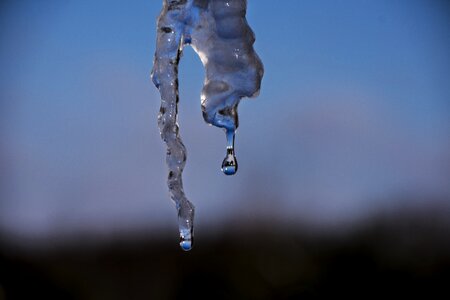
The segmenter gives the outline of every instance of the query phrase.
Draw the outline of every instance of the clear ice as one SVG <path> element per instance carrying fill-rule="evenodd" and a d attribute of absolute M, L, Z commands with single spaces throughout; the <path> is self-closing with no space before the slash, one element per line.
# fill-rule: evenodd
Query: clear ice
<path fill-rule="evenodd" d="M 181 57 L 184 45 L 191 45 L 200 58 L 206 70 L 206 76 L 201 95 L 201 107 L 204 120 L 209 124 L 225 129 L 227 141 L 226 156 L 222 164 L 222 171 L 227 175 L 234 175 L 238 168 L 234 147 L 235 132 L 238 126 L 238 115 L 237 110 L 241 97 L 253 97 L 258 94 L 263 74 L 263 66 L 258 56 L 253 49 L 254 35 L 245 18 L 247 4 L 247 0 L 164 0 L 162 10 L 157 21 L 157 41 L 151 80 L 159 90 L 161 97 L 161 106 L 158 118 L 158 124 L 162 138 L 167 146 L 166 162 L 169 170 L 168 185 L 171 199 L 175 202 L 177 208 L 181 248 L 187 251 L 191 249 L 193 244 L 193 230 L 194 206 L 185 196 L 182 183 L 182 174 L 186 160 L 186 149 L 180 137 L 177 120 L 179 96 L 178 91 L 178 64 Z"/>

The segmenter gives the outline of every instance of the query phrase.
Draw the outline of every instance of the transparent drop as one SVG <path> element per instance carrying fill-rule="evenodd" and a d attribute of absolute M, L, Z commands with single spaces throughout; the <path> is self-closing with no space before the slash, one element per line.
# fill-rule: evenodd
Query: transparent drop
<path fill-rule="evenodd" d="M 180 241 L 180 246 L 182 249 L 182 250 L 186 251 L 190 251 L 192 248 L 192 240 L 188 240 L 182 239 Z"/>
<path fill-rule="evenodd" d="M 235 130 L 228 130 L 226 131 L 227 143 L 227 153 L 222 163 L 222 172 L 226 175 L 233 175 L 237 172 L 238 166 L 234 151 Z"/>
<path fill-rule="evenodd" d="M 230 152 L 227 153 L 227 155 L 223 161 L 222 166 L 222 170 L 225 175 L 234 175 L 237 171 L 238 167 L 236 157 L 235 157 L 233 152 L 229 150 Z"/>
<path fill-rule="evenodd" d="M 192 249 L 193 245 L 193 234 L 192 229 L 194 228 L 190 227 L 192 228 L 188 228 L 180 230 L 180 247 L 185 251 L 189 251 Z"/>

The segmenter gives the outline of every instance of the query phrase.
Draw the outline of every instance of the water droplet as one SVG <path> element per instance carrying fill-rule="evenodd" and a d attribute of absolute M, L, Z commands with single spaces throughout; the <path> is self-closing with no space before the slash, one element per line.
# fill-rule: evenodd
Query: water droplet
<path fill-rule="evenodd" d="M 234 155 L 234 151 L 231 149 L 227 149 L 227 154 L 222 164 L 222 172 L 226 175 L 234 175 L 237 171 L 238 167 L 236 158 Z"/>
<path fill-rule="evenodd" d="M 192 239 L 186 240 L 182 238 L 180 238 L 180 246 L 182 249 L 182 250 L 186 251 L 190 251 L 192 249 L 193 241 Z"/>
<path fill-rule="evenodd" d="M 235 130 L 226 129 L 227 147 L 227 153 L 222 163 L 222 172 L 226 175 L 233 175 L 237 172 L 238 166 L 236 158 L 234 152 Z"/>
<path fill-rule="evenodd" d="M 181 215 L 179 220 L 180 230 L 180 247 L 185 251 L 189 251 L 192 249 L 193 245 L 193 227 L 189 220 L 183 220 L 182 216 Z"/>

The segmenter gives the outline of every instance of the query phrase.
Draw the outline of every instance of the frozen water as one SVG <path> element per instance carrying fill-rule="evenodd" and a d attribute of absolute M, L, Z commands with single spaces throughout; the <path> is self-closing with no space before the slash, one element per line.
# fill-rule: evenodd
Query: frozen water
<path fill-rule="evenodd" d="M 227 175 L 233 175 L 238 170 L 234 147 L 235 132 L 238 126 L 238 115 L 237 110 L 240 99 L 244 97 L 252 97 L 258 94 L 263 74 L 263 66 L 253 47 L 254 35 L 246 20 L 246 0 L 164 0 L 163 7 L 157 22 L 157 42 L 152 75 L 153 82 L 161 94 L 161 105 L 158 122 L 162 138 L 168 147 L 166 161 L 169 169 L 168 184 L 171 198 L 175 202 L 178 212 L 181 247 L 186 251 L 192 247 L 193 231 L 194 206 L 185 196 L 182 183 L 182 174 L 186 159 L 186 150 L 180 137 L 177 121 L 178 105 L 178 65 L 184 45 L 190 44 L 199 56 L 206 70 L 206 76 L 201 95 L 201 106 L 204 119 L 207 123 L 225 129 L 227 140 L 226 156 L 222 164 L 222 171 Z"/>

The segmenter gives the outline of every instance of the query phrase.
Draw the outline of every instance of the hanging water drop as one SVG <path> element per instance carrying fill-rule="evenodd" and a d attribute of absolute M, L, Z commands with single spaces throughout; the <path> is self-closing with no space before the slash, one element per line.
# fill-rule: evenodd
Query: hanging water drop
<path fill-rule="evenodd" d="M 253 49 L 254 35 L 245 18 L 247 0 L 164 0 L 163 8 L 158 19 L 157 42 L 151 79 L 161 94 L 161 105 L 158 121 L 161 136 L 167 147 L 166 162 L 169 170 L 168 183 L 170 195 L 177 207 L 181 249 L 188 251 L 192 248 L 194 233 L 194 206 L 185 196 L 182 183 L 182 174 L 186 161 L 186 150 L 179 134 L 179 129 L 177 121 L 179 96 L 178 91 L 178 65 L 184 45 L 191 45 L 199 56 L 206 70 L 206 76 L 201 95 L 201 107 L 204 119 L 208 123 L 226 130 L 227 142 L 227 152 L 222 164 L 222 170 L 227 176 L 237 173 L 237 163 L 234 146 L 235 132 L 238 127 L 237 107 L 242 97 L 252 97 L 258 94 L 263 74 L 263 66 L 258 56 Z"/>
<path fill-rule="evenodd" d="M 237 171 L 238 167 L 236 158 L 232 149 L 227 149 L 227 154 L 223 161 L 222 166 L 222 170 L 225 175 L 234 175 Z"/>
<path fill-rule="evenodd" d="M 226 156 L 223 161 L 222 164 L 222 170 L 225 175 L 234 175 L 237 171 L 238 167 L 237 160 L 235 156 L 234 147 L 235 131 L 233 130 L 228 130 L 226 131 L 227 141 L 227 151 Z"/>
<path fill-rule="evenodd" d="M 183 249 L 181 250 L 187 251 L 191 250 L 193 245 L 193 236 L 192 232 L 193 228 L 192 225 L 190 229 L 189 227 L 185 232 L 185 230 L 181 230 L 180 233 L 180 247 Z"/>

